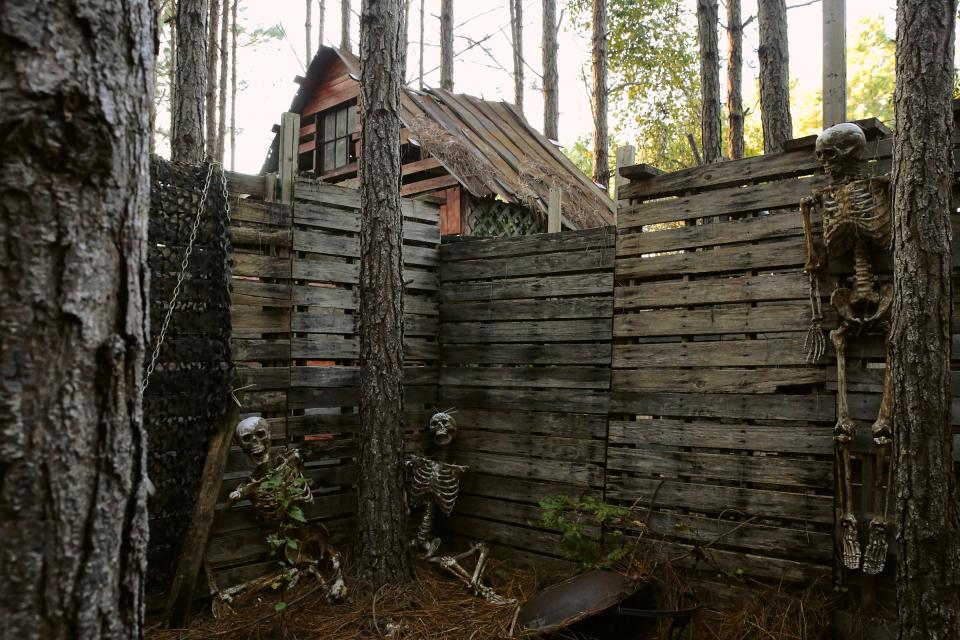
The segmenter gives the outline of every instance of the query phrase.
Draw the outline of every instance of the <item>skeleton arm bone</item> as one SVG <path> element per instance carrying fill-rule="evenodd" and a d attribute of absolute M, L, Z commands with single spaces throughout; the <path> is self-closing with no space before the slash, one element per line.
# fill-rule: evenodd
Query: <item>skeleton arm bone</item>
<path fill-rule="evenodd" d="M 822 204 L 822 196 L 818 193 L 816 195 L 802 198 L 800 202 L 800 206 L 803 222 L 803 226 L 807 252 L 807 261 L 804 267 L 804 271 L 808 273 L 814 273 L 820 270 L 823 266 L 823 262 L 822 257 L 816 246 L 813 234 L 811 220 L 811 208 Z"/>

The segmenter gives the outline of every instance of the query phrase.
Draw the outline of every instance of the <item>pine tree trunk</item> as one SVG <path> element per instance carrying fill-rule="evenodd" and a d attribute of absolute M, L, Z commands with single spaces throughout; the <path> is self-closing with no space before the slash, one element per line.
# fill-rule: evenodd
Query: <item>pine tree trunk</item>
<path fill-rule="evenodd" d="M 419 87 L 422 91 L 425 87 L 424 82 L 424 21 L 425 13 L 424 0 L 420 0 L 419 13 Z"/>
<path fill-rule="evenodd" d="M 230 123 L 230 148 L 231 152 L 230 167 L 231 171 L 235 170 L 236 148 L 236 102 L 238 85 L 237 70 L 237 54 L 238 26 L 237 22 L 238 4 L 238 0 L 232 0 L 231 17 L 231 97 L 230 102 L 231 106 Z"/>
<path fill-rule="evenodd" d="M 217 142 L 216 138 L 217 126 L 216 118 L 217 112 L 217 75 L 218 49 L 220 5 L 220 0 L 210 0 L 209 10 L 210 14 L 208 42 L 206 108 L 206 156 L 211 159 L 216 158 Z"/>
<path fill-rule="evenodd" d="M 893 173 L 895 221 L 894 273 L 895 291 L 891 336 L 894 401 L 894 445 L 897 541 L 897 594 L 900 639 L 945 640 L 955 638 L 960 625 L 960 513 L 952 454 L 951 417 L 951 275 L 951 190 L 954 170 L 951 143 L 954 128 L 952 107 L 955 0 L 899 0 L 897 13 L 895 110 L 896 128 Z"/>
<path fill-rule="evenodd" d="M 228 33 L 230 17 L 230 0 L 222 0 L 222 20 L 220 36 L 220 47 L 221 56 L 220 61 L 218 107 L 218 121 L 216 143 L 216 160 L 222 164 L 224 160 L 225 149 L 226 123 L 227 86 L 228 78 Z"/>
<path fill-rule="evenodd" d="M 176 92 L 177 64 L 177 15 L 178 11 L 177 0 L 170 0 L 170 15 L 169 19 L 170 29 L 170 56 L 168 74 L 169 91 L 168 104 L 170 120 L 169 126 L 170 131 L 171 154 L 175 135 Z"/>
<path fill-rule="evenodd" d="M 351 51 L 351 44 L 350 27 L 351 21 L 350 10 L 351 12 L 350 0 L 341 0 L 341 41 L 340 48 L 345 51 Z"/>
<path fill-rule="evenodd" d="M 610 179 L 608 147 L 608 131 L 607 120 L 608 102 L 607 79 L 607 0 L 592 0 L 592 106 L 594 122 L 593 139 L 593 180 L 608 188 Z"/>
<path fill-rule="evenodd" d="M 742 48 L 743 32 L 740 0 L 726 0 L 727 8 L 728 53 L 727 76 L 727 109 L 728 117 L 727 140 L 727 154 L 732 160 L 744 158 L 745 149 L 744 136 L 744 116 L 742 96 Z"/>
<path fill-rule="evenodd" d="M 441 5 L 440 30 L 441 32 L 441 88 L 447 91 L 453 91 L 454 84 L 453 79 L 453 0 L 442 0 Z"/>
<path fill-rule="evenodd" d="M 0 130 L 4 135 L 0 163 L 0 437 L 0 617 L 3 637 L 22 640 L 139 639 L 143 633 L 147 532 L 145 436 L 140 393 L 147 314 L 146 230 L 149 201 L 149 115 L 155 67 L 155 17 L 150 0 L 119 0 L 79 13 L 76 3 L 63 0 L 0 3 Z"/>
<path fill-rule="evenodd" d="M 305 68 L 308 69 L 312 60 L 312 6 L 313 0 L 305 0 L 305 9 L 306 13 L 305 20 Z"/>
<path fill-rule="evenodd" d="M 722 119 L 719 76 L 719 49 L 717 28 L 718 24 L 718 0 L 698 0 L 697 9 L 700 62 L 700 73 L 702 94 L 701 115 L 701 138 L 704 164 L 717 163 L 722 157 Z"/>
<path fill-rule="evenodd" d="M 759 46 L 758 50 L 759 66 L 761 115 L 765 154 L 782 151 L 784 142 L 792 138 L 792 120 L 790 110 L 789 81 L 789 64 L 787 14 L 785 0 L 758 0 Z"/>
<path fill-rule="evenodd" d="M 410 580 L 412 572 L 407 545 L 403 426 L 403 333 L 402 220 L 399 191 L 401 176 L 400 153 L 400 91 L 405 71 L 405 43 L 401 40 L 402 0 L 364 0 L 361 18 L 361 153 L 360 157 L 361 223 L 360 312 L 363 319 L 360 330 L 361 377 L 358 500 L 358 530 L 356 553 L 359 575 L 376 586 Z"/>
<path fill-rule="evenodd" d="M 207 81 L 207 29 L 208 7 L 207 0 L 178 0 L 176 27 L 177 54 L 176 63 L 174 124 L 170 158 L 176 161 L 194 164 L 202 163 L 205 155 L 204 140 L 204 105 Z"/>
<path fill-rule="evenodd" d="M 514 102 L 515 106 L 519 112 L 523 114 L 524 94 L 523 43 L 522 35 L 523 27 L 522 0 L 508 0 L 510 8 L 511 34 L 512 38 L 514 90 L 515 97 Z"/>
<path fill-rule="evenodd" d="M 544 135 L 551 140 L 558 140 L 559 100 L 559 83 L 557 65 L 557 33 L 556 0 L 543 0 L 542 58 L 543 70 L 544 120 Z"/>
<path fill-rule="evenodd" d="M 324 37 L 325 15 L 325 0 L 319 0 L 319 4 L 318 23 L 317 27 L 318 35 L 317 39 L 318 49 L 324 46 Z"/>

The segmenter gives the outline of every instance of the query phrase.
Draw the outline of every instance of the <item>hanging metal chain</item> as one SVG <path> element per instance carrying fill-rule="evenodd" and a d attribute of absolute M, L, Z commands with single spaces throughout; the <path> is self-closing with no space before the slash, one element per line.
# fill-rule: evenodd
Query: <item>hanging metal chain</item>
<path fill-rule="evenodd" d="M 141 389 L 142 394 L 147 389 L 151 376 L 155 369 L 162 345 L 163 345 L 188 266 L 209 192 L 212 177 L 215 167 L 220 166 L 218 162 L 210 162 L 205 180 L 202 196 L 197 208 L 188 242 L 180 267 L 176 282 L 149 364 L 146 370 Z M 221 187 L 228 224 L 230 209 L 226 177 L 222 167 L 220 171 L 221 181 Z"/>

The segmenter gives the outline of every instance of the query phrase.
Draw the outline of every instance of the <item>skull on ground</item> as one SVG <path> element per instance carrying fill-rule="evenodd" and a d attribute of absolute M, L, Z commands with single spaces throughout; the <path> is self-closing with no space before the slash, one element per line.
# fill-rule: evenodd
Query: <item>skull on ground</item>
<path fill-rule="evenodd" d="M 241 447 L 250 459 L 258 466 L 265 464 L 269 458 L 270 436 L 270 424 L 261 417 L 251 417 L 245 419 L 238 424 L 235 431 L 236 437 Z"/>
<path fill-rule="evenodd" d="M 860 166 L 862 162 L 866 145 L 866 137 L 862 129 L 854 123 L 841 123 L 825 129 L 817 138 L 815 148 L 816 156 L 833 184 L 841 184 L 859 178 Z"/>

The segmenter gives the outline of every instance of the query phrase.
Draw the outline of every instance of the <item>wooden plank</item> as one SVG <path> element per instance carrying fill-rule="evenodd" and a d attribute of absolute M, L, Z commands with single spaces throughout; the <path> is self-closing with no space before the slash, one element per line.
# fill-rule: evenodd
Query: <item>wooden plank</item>
<path fill-rule="evenodd" d="M 709 250 L 662 254 L 643 257 L 625 258 L 617 261 L 616 270 L 616 277 L 618 281 L 634 279 L 692 274 L 715 273 L 729 271 L 768 270 L 793 266 L 801 266 L 808 260 L 805 244 L 798 238 L 757 244 L 720 247 Z"/>
<path fill-rule="evenodd" d="M 445 282 L 463 280 L 477 280 L 535 275 L 555 275 L 561 273 L 610 269 L 614 266 L 613 252 L 609 250 L 583 250 L 578 252 L 544 253 L 524 256 L 501 258 L 493 258 L 452 262 L 445 262 L 440 269 L 441 280 Z"/>
<path fill-rule="evenodd" d="M 779 583 L 808 584 L 818 580 L 824 583 L 831 577 L 831 567 L 794 560 L 775 558 L 719 548 L 715 546 L 703 549 L 702 545 L 691 546 L 672 542 L 650 540 L 646 546 L 654 549 L 653 553 L 683 569 L 708 571 L 714 573 L 731 573 L 738 572 L 743 575 L 760 578 Z"/>
<path fill-rule="evenodd" d="M 578 251 L 613 247 L 616 240 L 616 227 L 601 227 L 591 229 L 572 231 L 565 231 L 559 234 L 534 234 L 527 236 L 509 238 L 483 239 L 470 238 L 465 240 L 444 242 L 440 249 L 444 262 L 473 259 L 507 257 L 515 257 L 565 251 Z"/>
<path fill-rule="evenodd" d="M 608 474 L 607 481 L 607 497 L 612 500 L 637 501 L 642 505 L 649 505 L 656 491 L 655 506 L 688 509 L 704 513 L 720 514 L 725 511 L 736 510 L 743 514 L 802 522 L 829 524 L 833 523 L 833 496 L 808 493 L 774 491 L 770 490 L 689 482 L 667 479 L 639 478 Z"/>
<path fill-rule="evenodd" d="M 357 366 L 297 366 L 289 368 L 289 387 L 294 388 L 298 387 L 319 388 L 356 387 L 360 385 L 361 368 Z M 437 369 L 433 367 L 404 367 L 404 385 L 424 385 L 437 384 Z"/>
<path fill-rule="evenodd" d="M 640 419 L 633 421 L 611 420 L 609 426 L 609 442 L 613 445 L 692 447 L 708 449 L 729 449 L 747 451 L 761 451 L 810 455 L 833 456 L 832 425 L 776 425 L 729 423 L 697 420 L 693 422 L 659 419 Z"/>
<path fill-rule="evenodd" d="M 295 224 L 336 231 L 360 233 L 360 219 L 356 210 L 345 210 L 324 206 L 323 202 L 302 201 L 298 200 L 294 209 L 293 220 Z"/>
<path fill-rule="evenodd" d="M 654 416 L 698 417 L 715 417 L 766 420 L 792 420 L 833 422 L 835 418 L 835 400 L 832 395 L 742 394 L 658 393 L 643 393 L 613 392 L 611 396 L 611 413 L 624 413 Z"/>
<path fill-rule="evenodd" d="M 449 175 L 445 175 L 406 184 L 401 186 L 400 193 L 401 197 L 406 197 L 447 188 L 460 184 L 456 177 Z"/>
<path fill-rule="evenodd" d="M 234 248 L 242 246 L 252 245 L 258 249 L 264 249 L 273 247 L 289 249 L 291 245 L 291 233 L 290 229 L 271 230 L 249 227 L 230 226 L 229 231 L 231 244 Z"/>
<path fill-rule="evenodd" d="M 462 430 L 490 432 L 490 437 L 497 437 L 496 433 L 534 434 L 573 438 L 605 438 L 607 430 L 606 416 L 591 414 L 559 413 L 555 412 L 524 412 L 522 420 L 518 420 L 516 412 L 504 410 L 488 410 L 455 408 L 454 416 Z"/>
<path fill-rule="evenodd" d="M 596 365 L 607 366 L 610 361 L 610 346 L 602 344 L 564 344 L 504 344 L 477 346 L 469 345 L 448 346 L 440 345 L 441 360 L 448 365 L 477 364 L 549 364 Z"/>
<path fill-rule="evenodd" d="M 600 487 L 603 482 L 603 470 L 601 466 L 586 464 L 572 465 L 568 462 L 507 455 L 458 450 L 453 457 L 457 463 L 467 465 L 474 469 L 481 469 L 485 472 L 520 478 L 547 481 L 554 481 L 590 487 Z"/>
<path fill-rule="evenodd" d="M 642 233 L 625 233 L 620 229 L 617 240 L 617 259 L 653 253 L 765 240 L 778 238 L 803 236 L 802 219 L 798 212 L 776 212 L 769 215 L 709 224 L 701 224 L 658 230 L 649 230 Z"/>
<path fill-rule="evenodd" d="M 795 331 L 807 331 L 810 315 L 809 302 L 796 301 L 754 306 L 729 306 L 704 309 L 655 309 L 614 316 L 613 333 L 615 337 L 693 335 Z M 826 326 L 831 326 L 833 314 L 825 304 Z"/>
<path fill-rule="evenodd" d="M 360 252 L 360 236 L 352 236 L 336 235 L 323 231 L 295 229 L 293 236 L 293 250 L 353 258 L 359 258 Z"/>
<path fill-rule="evenodd" d="M 762 394 L 775 392 L 791 386 L 825 383 L 825 370 L 821 367 L 790 368 L 778 367 L 766 367 L 757 369 L 687 369 L 665 368 L 614 370 L 612 374 L 612 388 L 618 391 L 651 392 L 754 393 Z"/>
<path fill-rule="evenodd" d="M 501 433 L 494 435 L 488 432 L 464 429 L 459 432 L 452 446 L 455 451 L 488 453 L 541 458 L 556 461 L 564 460 L 579 464 L 585 462 L 603 465 L 605 453 L 604 442 L 595 440 L 534 435 Z"/>
<path fill-rule="evenodd" d="M 657 307 L 672 307 L 743 302 L 794 300 L 806 300 L 809 295 L 809 281 L 806 275 L 798 271 L 786 273 L 683 281 L 676 280 L 652 282 L 634 286 L 621 286 L 614 289 L 616 309 L 635 309 Z M 822 278 L 820 290 L 829 291 L 833 288 L 832 279 Z"/>
<path fill-rule="evenodd" d="M 232 343 L 232 356 L 234 361 L 273 360 L 290 360 L 290 345 L 289 340 L 242 339 L 233 338 Z"/>
<path fill-rule="evenodd" d="M 609 341 L 611 337 L 611 323 L 609 317 L 589 320 L 543 320 L 489 323 L 443 323 L 440 336 L 442 341 L 447 344 L 535 342 Z"/>
<path fill-rule="evenodd" d="M 560 544 L 560 535 L 533 528 L 494 522 L 488 520 L 470 517 L 456 512 L 447 522 L 447 527 L 454 533 L 473 539 L 478 539 L 508 546 L 542 553 L 547 550 L 558 549 Z"/>
<path fill-rule="evenodd" d="M 231 257 L 233 262 L 233 276 L 250 276 L 262 278 L 291 278 L 290 259 L 263 255 L 233 253 Z"/>
<path fill-rule="evenodd" d="M 286 308 L 274 308 L 266 309 L 258 306 L 232 305 L 230 311 L 232 337 L 242 337 L 246 334 L 279 333 L 285 333 L 290 331 L 290 310 Z"/>
<path fill-rule="evenodd" d="M 461 490 L 462 495 L 480 495 L 502 500 L 508 500 L 536 505 L 545 498 L 558 495 L 566 495 L 573 498 L 584 497 L 601 498 L 601 488 L 572 483 L 567 479 L 556 481 L 506 475 L 500 474 L 499 468 L 490 468 L 476 466 L 462 477 Z"/>
<path fill-rule="evenodd" d="M 228 184 L 228 190 L 232 196 L 241 195 L 249 195 L 253 197 L 264 198 L 264 177 L 261 175 L 256 175 L 244 174 L 232 171 L 224 171 Z"/>
<path fill-rule="evenodd" d="M 440 292 L 442 302 L 452 302 L 478 300 L 500 300 L 505 299 L 595 295 L 608 293 L 613 285 L 613 273 L 584 273 L 580 274 L 548 277 L 530 277 L 462 283 L 456 287 L 447 287 Z"/>
<path fill-rule="evenodd" d="M 740 452 L 724 454 L 619 448 L 610 448 L 607 454 L 607 468 L 608 472 L 623 471 L 658 476 L 691 478 L 699 481 L 716 480 L 758 484 L 829 489 L 833 487 L 833 460 L 805 460 L 772 455 L 744 455 Z"/>
<path fill-rule="evenodd" d="M 778 339 L 697 341 L 616 345 L 613 351 L 613 368 L 641 368 L 698 367 L 733 367 L 771 365 L 780 366 L 807 364 L 806 351 L 803 346 L 805 335 L 801 334 L 794 337 Z"/>
<path fill-rule="evenodd" d="M 500 301 L 494 305 L 482 302 L 446 303 L 440 306 L 439 312 L 442 322 L 518 321 L 523 320 L 553 320 L 583 318 L 610 318 L 613 313 L 613 299 L 611 295 L 607 297 L 549 300 L 514 300 Z"/>
<path fill-rule="evenodd" d="M 829 180 L 822 175 L 795 179 L 785 179 L 758 185 L 739 186 L 723 189 L 716 189 L 700 193 L 650 201 L 622 208 L 618 212 L 618 230 L 626 230 L 666 222 L 691 220 L 723 215 L 737 215 L 785 207 L 798 208 L 800 199 L 826 186 Z"/>
<path fill-rule="evenodd" d="M 522 411 L 558 411 L 578 413 L 606 413 L 608 405 L 608 398 L 606 393 L 580 389 L 506 389 L 500 388 L 492 389 L 480 387 L 448 387 L 442 389 L 442 403 L 458 407 L 486 409 L 512 409 Z"/>
<path fill-rule="evenodd" d="M 238 386 L 245 386 L 252 385 L 252 389 L 260 390 L 269 389 L 277 389 L 286 390 L 290 385 L 290 371 L 289 367 L 251 367 L 237 367 L 237 380 Z"/>
<path fill-rule="evenodd" d="M 542 388 L 608 389 L 610 385 L 610 370 L 605 367 L 527 367 L 461 368 L 445 367 L 440 370 L 440 385 L 527 388 L 533 387 Z"/>
<path fill-rule="evenodd" d="M 291 296 L 291 287 L 289 283 L 268 283 L 256 280 L 233 277 L 230 282 L 232 304 L 239 305 L 286 307 L 290 306 Z"/>

